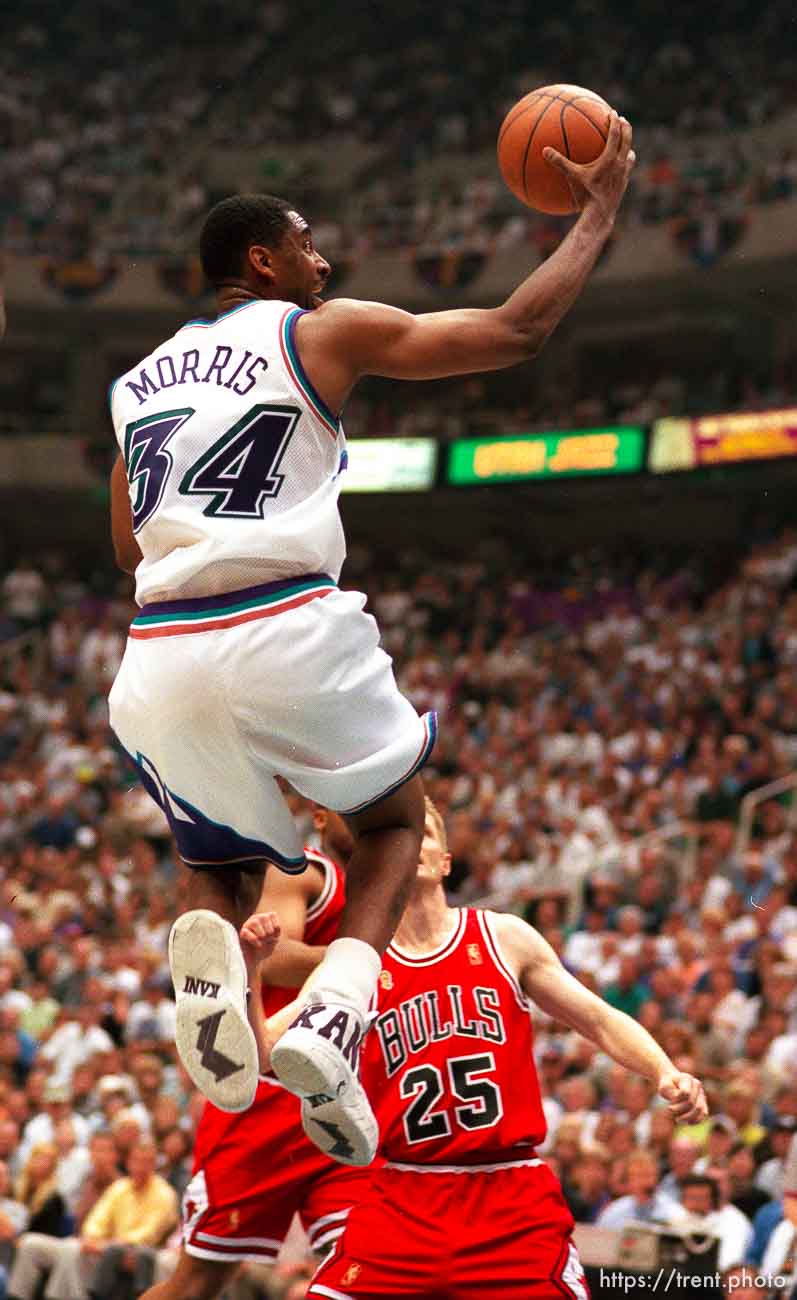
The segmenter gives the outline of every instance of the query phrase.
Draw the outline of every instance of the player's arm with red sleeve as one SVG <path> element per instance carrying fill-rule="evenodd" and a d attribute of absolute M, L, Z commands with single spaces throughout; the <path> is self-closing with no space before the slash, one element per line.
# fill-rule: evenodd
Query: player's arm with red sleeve
<path fill-rule="evenodd" d="M 261 967 L 261 977 L 264 982 L 277 987 L 298 989 L 321 962 L 326 952 L 326 945 L 309 945 L 303 941 L 308 908 L 318 891 L 318 872 L 311 866 L 300 875 L 292 875 L 271 868 L 267 873 L 257 910 L 275 912 L 279 920 L 281 936 L 275 952 Z"/>
<path fill-rule="evenodd" d="M 321 961 L 326 951 L 325 945 L 308 945 L 303 941 L 309 905 L 314 901 L 319 886 L 317 870 L 311 865 L 301 875 L 292 875 L 274 870 L 268 870 L 256 912 L 275 915 L 279 925 L 280 939 L 272 955 L 259 965 L 257 973 L 258 991 L 261 984 L 297 989 L 297 997 L 266 1020 L 260 998 L 250 998 L 249 1017 L 257 1041 L 261 1071 L 269 1068 L 271 1047 L 297 1016 L 304 985 Z M 254 976 L 250 974 L 250 984 L 254 985 Z"/>
<path fill-rule="evenodd" d="M 339 410 L 352 387 L 361 376 L 370 374 L 402 379 L 423 380 L 508 367 L 534 356 L 578 297 L 613 228 L 615 217 L 634 164 L 629 124 L 612 113 L 606 147 L 596 162 L 582 168 L 563 160 L 581 215 L 557 250 L 528 276 L 501 306 L 490 309 L 460 309 L 416 315 L 383 304 L 337 299 L 305 314 L 297 326 L 297 340 L 309 377 L 333 410 Z"/>
<path fill-rule="evenodd" d="M 110 485 L 111 507 L 111 524 L 112 538 L 117 565 L 125 572 L 134 573 L 143 556 L 134 535 L 131 506 L 125 464 L 120 453 L 112 469 Z"/>
<path fill-rule="evenodd" d="M 583 985 L 563 967 L 554 950 L 538 932 L 514 915 L 495 915 L 495 925 L 501 948 L 525 992 L 543 1012 L 574 1029 L 596 1045 L 616 1062 L 652 1080 L 680 1122 L 695 1123 L 706 1117 L 707 1106 L 703 1087 L 696 1078 L 678 1070 L 648 1032 L 632 1018 L 610 1006 Z"/>

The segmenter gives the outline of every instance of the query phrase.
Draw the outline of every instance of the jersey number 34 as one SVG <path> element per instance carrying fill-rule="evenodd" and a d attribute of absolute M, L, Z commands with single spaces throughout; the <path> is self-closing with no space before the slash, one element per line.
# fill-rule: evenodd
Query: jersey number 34
<path fill-rule="evenodd" d="M 185 471 L 178 486 L 180 495 L 209 498 L 202 512 L 206 516 L 239 519 L 264 518 L 264 503 L 277 496 L 283 483 L 279 468 L 300 415 L 298 407 L 257 403 L 234 425 L 213 442 Z M 159 507 L 174 466 L 170 443 L 196 413 L 191 407 L 146 417 L 127 425 L 124 441 L 124 456 L 132 500 L 133 532 L 138 532 Z"/>

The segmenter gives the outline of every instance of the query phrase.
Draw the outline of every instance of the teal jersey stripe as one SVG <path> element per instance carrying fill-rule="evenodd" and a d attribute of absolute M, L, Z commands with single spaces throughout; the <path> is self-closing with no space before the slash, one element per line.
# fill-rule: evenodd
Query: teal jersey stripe
<path fill-rule="evenodd" d="M 337 434 L 340 427 L 340 421 L 328 408 L 314 388 L 305 372 L 293 338 L 293 332 L 298 318 L 306 313 L 302 308 L 296 308 L 286 316 L 283 326 L 283 335 L 285 346 L 294 369 L 297 378 L 309 401 L 319 412 Z"/>
<path fill-rule="evenodd" d="M 269 596 L 261 596 L 220 608 L 210 608 L 187 612 L 163 613 L 148 615 L 140 614 L 132 622 L 137 625 L 156 625 L 175 622 L 207 621 L 252 609 L 261 608 L 290 599 L 306 591 L 321 590 L 331 585 L 329 583 L 307 582 L 284 589 Z"/>
<path fill-rule="evenodd" d="M 195 318 L 185 323 L 181 328 L 200 325 L 207 327 L 211 327 L 239 311 L 257 304 L 261 300 L 257 299 L 239 304 L 231 308 L 212 319 L 204 318 Z"/>

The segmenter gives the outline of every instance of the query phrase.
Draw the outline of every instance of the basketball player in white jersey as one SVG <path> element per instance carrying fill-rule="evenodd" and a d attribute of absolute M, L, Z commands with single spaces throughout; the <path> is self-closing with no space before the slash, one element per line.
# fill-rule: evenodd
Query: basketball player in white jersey
<path fill-rule="evenodd" d="M 568 177 L 581 216 L 558 250 L 497 309 L 449 311 L 416 316 L 386 305 L 319 297 L 329 272 L 304 218 L 282 200 L 252 195 L 224 200 L 207 217 L 200 240 L 202 267 L 217 291 L 217 318 L 188 323 L 112 386 L 111 411 L 121 454 L 112 473 L 112 527 L 118 562 L 135 576 L 138 613 L 110 699 L 111 725 L 168 819 L 190 876 L 186 911 L 173 926 L 169 952 L 177 997 L 177 1050 L 196 1085 L 222 1110 L 247 1109 L 257 1086 L 257 1048 L 246 1011 L 246 976 L 237 936 L 259 893 L 265 863 L 293 872 L 305 867 L 299 838 L 276 781 L 281 776 L 308 798 L 346 815 L 356 841 L 347 874 L 347 908 L 299 1016 L 272 1051 L 273 1070 L 321 1123 L 307 1124 L 314 1141 L 349 1163 L 369 1163 L 376 1148 L 377 1125 L 357 1077 L 358 1046 L 384 950 L 400 918 L 415 874 L 425 818 L 420 770 L 435 743 L 435 718 L 421 718 L 399 693 L 363 596 L 336 587 L 346 551 L 336 501 L 347 458 L 339 413 L 361 375 L 426 379 L 508 367 L 533 357 L 578 296 L 607 240 L 634 163 L 629 124 L 612 112 L 604 153 L 590 166 L 579 166 L 550 151 L 550 161 Z"/>

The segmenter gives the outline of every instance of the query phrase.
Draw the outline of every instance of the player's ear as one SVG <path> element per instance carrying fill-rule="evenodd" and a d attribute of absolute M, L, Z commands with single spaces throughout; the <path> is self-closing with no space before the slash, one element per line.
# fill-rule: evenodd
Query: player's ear
<path fill-rule="evenodd" d="M 275 274 L 273 266 L 273 252 L 263 245 L 253 245 L 248 249 L 247 258 L 250 267 L 260 278 L 273 282 L 275 278 Z"/>
<path fill-rule="evenodd" d="M 452 858 L 450 853 L 444 853 L 442 861 L 442 874 L 444 878 L 450 875 L 452 862 Z"/>

